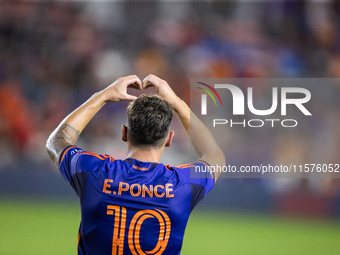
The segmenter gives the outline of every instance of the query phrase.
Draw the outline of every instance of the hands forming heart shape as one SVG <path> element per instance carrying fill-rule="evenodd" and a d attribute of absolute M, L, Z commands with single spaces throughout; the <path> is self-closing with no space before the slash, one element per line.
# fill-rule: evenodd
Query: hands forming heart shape
<path fill-rule="evenodd" d="M 156 94 L 162 99 L 167 100 L 171 105 L 171 101 L 177 98 L 177 97 L 166 81 L 161 79 L 154 75 L 151 74 L 144 78 L 142 82 L 136 75 L 131 75 L 123 77 L 118 78 L 115 82 L 102 91 L 105 96 L 105 101 L 116 102 L 124 100 L 129 100 L 131 101 L 137 99 L 137 97 L 127 93 L 127 87 L 139 90 L 148 89 L 146 88 L 155 87 L 156 89 Z"/>

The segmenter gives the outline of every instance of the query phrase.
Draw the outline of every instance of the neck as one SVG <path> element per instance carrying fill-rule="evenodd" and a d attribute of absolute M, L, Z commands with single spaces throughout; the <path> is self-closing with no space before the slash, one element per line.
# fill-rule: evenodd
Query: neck
<path fill-rule="evenodd" d="M 133 158 L 141 161 L 148 162 L 155 162 L 160 163 L 160 160 L 164 147 L 159 148 L 159 149 L 151 147 L 149 148 L 142 148 L 132 147 L 128 146 L 127 151 L 127 158 Z"/>

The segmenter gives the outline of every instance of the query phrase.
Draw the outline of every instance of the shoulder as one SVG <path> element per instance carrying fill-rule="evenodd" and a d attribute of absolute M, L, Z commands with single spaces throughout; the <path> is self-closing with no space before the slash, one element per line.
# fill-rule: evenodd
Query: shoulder
<path fill-rule="evenodd" d="M 98 154 L 90 151 L 86 151 L 76 146 L 67 146 L 62 152 L 60 156 L 59 167 L 60 170 L 68 171 L 71 175 L 77 172 L 81 172 L 88 171 L 90 168 L 92 172 L 99 167 L 105 162 L 112 162 L 116 160 L 112 156 L 105 154 Z"/>
<path fill-rule="evenodd" d="M 184 183 L 190 184 L 191 189 L 193 197 L 192 198 L 194 202 L 193 206 L 201 199 L 214 187 L 215 183 L 215 177 L 214 172 L 211 171 L 210 165 L 206 162 L 202 160 L 197 161 L 192 163 L 176 166 L 171 166 L 167 165 L 167 169 L 168 168 L 176 172 L 181 182 Z"/>
<path fill-rule="evenodd" d="M 175 171 L 176 171 L 181 178 L 182 180 L 193 183 L 199 183 L 202 181 L 198 179 L 212 179 L 214 182 L 215 178 L 214 174 L 211 170 L 208 163 L 202 160 L 199 160 L 192 163 L 184 164 L 175 166 L 171 165 L 164 165 L 169 169 Z"/>

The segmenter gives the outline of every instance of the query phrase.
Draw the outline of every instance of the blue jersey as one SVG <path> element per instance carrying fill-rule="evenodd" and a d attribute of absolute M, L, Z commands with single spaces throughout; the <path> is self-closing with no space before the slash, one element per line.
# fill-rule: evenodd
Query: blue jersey
<path fill-rule="evenodd" d="M 85 151 L 75 146 L 70 146 L 61 153 L 59 169 L 62 175 L 69 182 L 80 198 L 81 208 L 81 220 L 78 237 L 78 255 L 110 255 L 114 254 L 121 255 L 132 254 L 136 255 L 153 254 L 180 254 L 185 228 L 191 211 L 196 205 L 214 186 L 214 179 L 210 172 L 200 172 L 200 178 L 190 178 L 190 167 L 194 166 L 207 167 L 207 162 L 200 161 L 180 166 L 171 166 L 158 163 L 144 162 L 129 158 L 122 160 L 118 160 L 108 155 L 103 154 L 99 155 L 91 152 Z"/>

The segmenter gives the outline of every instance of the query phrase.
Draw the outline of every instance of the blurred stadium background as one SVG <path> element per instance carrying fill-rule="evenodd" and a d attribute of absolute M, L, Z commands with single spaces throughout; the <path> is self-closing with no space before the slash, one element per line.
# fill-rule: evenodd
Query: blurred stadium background
<path fill-rule="evenodd" d="M 72 189 L 60 176 L 45 152 L 45 142 L 48 136 L 64 117 L 94 93 L 123 75 L 136 74 L 142 78 L 152 72 L 169 82 L 177 94 L 188 102 L 190 78 L 198 77 L 279 78 L 301 77 L 340 78 L 340 4 L 337 0 L 301 1 L 211 1 L 34 1 L 0 0 L 0 254 L 75 254 L 77 230 L 79 222 L 78 201 Z M 339 180 L 330 178 L 324 179 L 220 179 L 213 190 L 193 212 L 184 241 L 183 254 L 319 254 L 340 254 L 339 234 L 340 200 Z M 272 162 L 285 161 L 303 163 L 316 157 L 324 163 L 338 161 L 340 149 L 339 86 L 320 93 L 312 103 L 314 108 L 322 110 L 306 128 L 304 138 L 293 134 L 288 138 L 277 134 L 267 137 L 271 140 Z M 105 106 L 83 132 L 78 144 L 82 148 L 112 155 L 116 158 L 125 158 L 124 142 L 120 142 L 120 125 L 125 122 L 125 103 Z M 164 156 L 163 163 L 185 163 L 189 142 L 176 119 L 173 124 L 177 138 Z M 239 155 L 226 155 L 228 159 L 234 157 L 249 165 L 253 163 L 259 149 L 247 143 L 247 137 L 253 136 L 250 130 L 238 137 Z M 255 95 L 258 101 L 268 91 L 264 88 Z M 323 151 L 312 150 L 314 144 L 322 145 Z"/>

